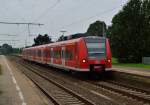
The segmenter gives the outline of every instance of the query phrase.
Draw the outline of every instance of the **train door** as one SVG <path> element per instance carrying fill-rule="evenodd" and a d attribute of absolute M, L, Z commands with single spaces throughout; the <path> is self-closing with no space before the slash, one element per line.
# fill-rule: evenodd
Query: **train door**
<path fill-rule="evenodd" d="M 53 48 L 51 48 L 50 51 L 50 61 L 52 65 L 53 63 Z"/>
<path fill-rule="evenodd" d="M 61 53 L 62 61 L 62 65 L 65 66 L 65 47 L 62 47 Z"/>

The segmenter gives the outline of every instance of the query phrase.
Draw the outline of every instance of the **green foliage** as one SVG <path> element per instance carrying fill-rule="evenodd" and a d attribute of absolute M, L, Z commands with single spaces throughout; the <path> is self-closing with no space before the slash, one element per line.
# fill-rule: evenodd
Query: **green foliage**
<path fill-rule="evenodd" d="M 58 39 L 57 41 L 63 41 L 64 39 L 64 35 L 61 35 Z"/>
<path fill-rule="evenodd" d="M 88 28 L 86 33 L 78 33 L 71 35 L 67 36 L 61 35 L 58 39 L 57 41 L 61 41 L 73 39 L 81 37 L 94 36 L 105 36 L 106 30 L 107 30 L 105 22 L 101 21 L 97 21 L 95 22 L 91 24 L 90 24 L 89 28 Z"/>
<path fill-rule="evenodd" d="M 43 36 L 39 34 L 35 39 L 34 37 L 34 42 L 33 46 L 35 46 L 45 44 L 52 43 L 51 39 L 47 34 L 43 35 Z"/>
<path fill-rule="evenodd" d="M 136 63 L 114 63 L 113 65 L 117 66 L 120 67 L 118 66 L 123 67 L 130 67 L 139 68 L 150 69 L 150 65 L 146 64 Z"/>
<path fill-rule="evenodd" d="M 101 21 L 97 21 L 91 24 L 90 25 L 88 29 L 86 34 L 94 36 L 103 36 L 103 33 L 107 32 L 106 31 L 106 26 L 105 22 Z"/>
<path fill-rule="evenodd" d="M 5 55 L 15 53 L 19 53 L 20 54 L 22 50 L 21 48 L 12 48 L 12 46 L 7 44 L 3 44 L 0 48 L 0 54 L 4 54 Z"/>
<path fill-rule="evenodd" d="M 143 56 L 150 56 L 150 15 L 150 0 L 142 0 L 144 1 L 138 0 L 130 0 L 123 8 L 119 13 L 115 15 L 112 21 L 112 25 L 113 26 L 109 27 L 109 32 L 108 32 L 110 35 L 111 45 L 114 58 L 115 57 L 117 57 L 119 62 L 141 62 Z"/>
<path fill-rule="evenodd" d="M 13 48 L 13 53 L 17 54 L 21 54 L 22 50 L 21 48 Z"/>
<path fill-rule="evenodd" d="M 12 53 L 13 51 L 12 46 L 7 44 L 3 44 L 1 48 L 1 50 L 2 54 L 6 55 Z"/>
<path fill-rule="evenodd" d="M 112 64 L 118 64 L 118 62 L 117 58 L 112 57 Z"/>

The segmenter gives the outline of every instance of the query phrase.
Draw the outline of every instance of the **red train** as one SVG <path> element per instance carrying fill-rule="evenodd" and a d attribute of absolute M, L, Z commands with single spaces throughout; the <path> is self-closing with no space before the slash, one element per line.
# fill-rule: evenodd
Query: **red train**
<path fill-rule="evenodd" d="M 109 41 L 107 38 L 101 37 L 96 37 L 90 36 L 88 37 L 83 37 L 75 39 L 64 41 L 53 43 L 37 46 L 23 49 L 23 50 L 22 54 L 24 59 L 40 63 L 44 64 L 48 64 L 48 65 L 67 70 L 71 70 L 83 72 L 101 72 L 111 68 L 112 65 L 111 60 L 111 53 L 110 48 Z"/>

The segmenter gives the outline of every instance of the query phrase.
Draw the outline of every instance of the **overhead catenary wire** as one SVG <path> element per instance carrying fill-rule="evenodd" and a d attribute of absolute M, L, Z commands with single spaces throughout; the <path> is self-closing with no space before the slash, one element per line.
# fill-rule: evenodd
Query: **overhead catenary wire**
<path fill-rule="evenodd" d="M 40 26 L 45 24 L 35 23 L 29 23 L 17 22 L 0 22 L 0 24 L 8 24 L 12 25 L 10 24 L 17 25 L 27 25 L 28 27 L 28 33 L 30 37 L 30 30 L 29 26 L 32 25 L 39 25 Z M 27 46 L 27 36 L 25 39 L 25 46 Z"/>
<path fill-rule="evenodd" d="M 57 29 L 59 28 L 59 32 L 62 28 L 65 28 L 70 26 L 73 26 L 75 24 L 81 23 L 91 19 L 95 17 L 99 16 L 104 14 L 106 14 L 110 12 L 112 12 L 110 11 L 108 12 L 108 10 L 98 13 L 97 14 L 89 17 L 82 18 L 78 20 L 70 23 L 63 26 L 61 28 L 58 27 Z M 58 0 L 54 3 L 54 5 L 51 4 L 51 6 L 47 8 L 45 8 L 45 11 L 44 12 L 42 12 L 42 14 L 39 15 L 36 19 L 34 20 L 37 21 L 43 18 L 43 17 L 45 17 L 46 14 L 47 14 L 60 3 L 60 0 Z M 106 13 L 103 13 L 103 12 L 106 12 Z M 26 30 L 23 30 L 23 32 Z M 19 33 L 22 33 L 22 32 L 19 32 Z M 115 9 L 116 9 L 116 8 Z M 111 9 L 110 10 L 111 10 Z M 113 11 L 113 10 L 112 11 Z"/>
<path fill-rule="evenodd" d="M 86 21 L 98 16 L 106 14 L 113 11 L 114 10 L 119 8 L 117 7 L 111 9 L 104 11 L 103 11 L 99 13 L 98 13 L 95 15 L 89 17 L 83 18 L 74 22 L 71 23 L 63 26 L 60 28 L 58 29 L 60 29 L 71 26 L 72 25 L 82 22 Z M 44 17 L 44 13 L 45 14 L 51 10 L 59 4 L 60 0 L 56 0 L 58 1 L 52 6 L 45 10 L 46 11 L 42 13 L 36 20 L 36 21 L 40 19 L 42 17 Z"/>
<path fill-rule="evenodd" d="M 39 25 L 40 26 L 44 24 L 31 23 L 22 23 L 21 22 L 19 23 L 15 22 L 17 23 L 13 22 L 15 23 L 11 22 L 0 22 L 2 24 L 17 24 L 18 25 L 23 24 L 21 25 L 25 24 L 26 25 L 27 24 L 28 26 L 28 33 L 30 33 L 29 25 Z M 51 6 L 46 9 L 35 21 L 39 20 L 40 18 L 41 20 L 41 17 L 52 9 L 57 6 L 57 4 L 62 0 L 57 0 L 55 4 L 54 2 L 54 5 Z M 22 20 L 25 21 L 25 19 L 21 17 Z M 14 36 L 16 35 L 6 35 L 8 36 Z M 3 37 L 4 36 L 7 34 L 4 35 L 3 33 Z M 0 35 L 2 36 L 2 34 Z M 22 32 L 21 31 L 21 33 L 22 33 Z"/>
<path fill-rule="evenodd" d="M 0 34 L 0 36 L 6 37 L 4 36 L 15 37 L 19 35 L 6 34 Z M 26 19 L 25 18 L 21 16 L 20 12 L 17 12 L 17 16 L 18 14 L 19 16 L 22 21 L 26 21 Z M 6 13 L 8 13 L 8 8 L 7 6 L 4 6 L 3 9 L 7 10 L 4 12 L 5 14 L 5 17 L 7 17 L 7 14 Z M 9 15 L 13 15 L 16 14 L 15 10 L 14 12 L 12 8 L 10 13 L 9 11 Z M 1 24 L 8 24 L 8 22 L 1 22 Z M 11 7 L 14 8 L 14 7 L 15 6 Z M 13 20 L 14 21 L 17 19 Z M 12 5 L 11 4 L 11 6 L 12 6 Z M 13 13 L 12 14 L 12 12 L 13 12 Z M 9 18 L 8 17 L 8 19 L 9 19 Z M 1 40 L 1 42 L 2 42 L 2 41 Z M 6 12 L 6 11 L 7 11 L 7 12 Z"/>
<path fill-rule="evenodd" d="M 111 12 L 115 10 L 116 9 L 118 9 L 118 7 L 114 7 L 116 8 L 111 8 L 111 9 L 100 12 L 95 15 L 89 17 L 83 18 L 79 20 L 73 22 L 69 24 L 63 26 L 60 28 L 65 28 L 73 25 L 76 24 L 86 21 L 87 21 L 98 16 L 100 16 Z"/>
<path fill-rule="evenodd" d="M 49 7 L 40 15 L 32 22 L 35 22 L 42 18 L 43 17 L 45 17 L 43 16 L 49 12 L 59 4 L 61 0 L 57 0 L 53 5 Z M 23 32 L 27 30 L 25 30 L 24 30 L 19 33 L 25 33 Z M 31 36 L 33 36 L 32 34 Z"/>
<path fill-rule="evenodd" d="M 73 26 L 75 24 L 81 23 L 85 21 L 87 21 L 98 16 L 100 16 L 111 12 L 119 8 L 117 7 L 115 7 L 104 11 L 102 11 L 92 16 L 84 18 L 81 19 L 73 22 L 69 24 L 65 25 L 58 29 L 56 30 L 59 31 L 60 31 L 60 30 L 70 26 Z M 43 15 L 47 13 L 48 11 L 49 13 L 49 9 L 46 10 L 46 11 L 41 14 L 41 16 L 45 17 Z M 59 0 L 56 2 L 56 5 L 54 3 L 54 7 L 53 8 L 60 2 Z M 120 7 L 120 6 L 119 5 L 119 7 Z M 39 17 L 39 19 L 40 19 L 40 18 Z M 37 18 L 37 20 L 38 20 L 38 19 Z"/>
<path fill-rule="evenodd" d="M 56 3 L 55 3 L 51 6 L 46 9 L 42 14 L 37 17 L 34 21 L 37 21 L 43 17 L 45 16 L 43 15 L 45 15 L 49 12 L 59 4 L 61 0 L 57 0 Z"/>
<path fill-rule="evenodd" d="M 19 40 L 0 40 L 1 41 L 21 41 Z"/>
<path fill-rule="evenodd" d="M 19 36 L 16 34 L 0 34 L 0 36 Z"/>
<path fill-rule="evenodd" d="M 38 26 L 43 25 L 45 24 L 35 23 L 29 23 L 17 22 L 0 22 L 0 24 L 10 24 L 23 25 L 40 25 Z"/>

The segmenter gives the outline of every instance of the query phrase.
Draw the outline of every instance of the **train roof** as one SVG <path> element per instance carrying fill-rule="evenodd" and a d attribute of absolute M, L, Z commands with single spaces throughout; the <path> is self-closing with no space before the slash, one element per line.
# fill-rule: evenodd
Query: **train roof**
<path fill-rule="evenodd" d="M 30 48 L 25 48 L 26 50 L 31 49 L 35 49 L 33 48 L 37 49 L 35 48 L 41 48 L 46 46 L 50 46 L 61 45 L 70 43 L 74 43 L 80 41 L 82 39 L 90 39 L 94 38 L 97 39 L 95 38 L 102 39 L 106 39 L 106 37 L 90 36 L 86 37 L 82 37 L 74 39 L 67 40 L 58 42 L 51 43 L 37 46 L 29 47 Z"/>

